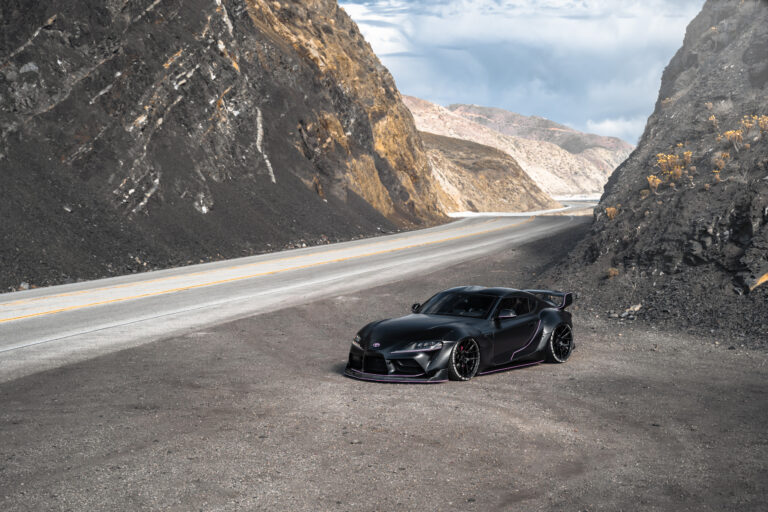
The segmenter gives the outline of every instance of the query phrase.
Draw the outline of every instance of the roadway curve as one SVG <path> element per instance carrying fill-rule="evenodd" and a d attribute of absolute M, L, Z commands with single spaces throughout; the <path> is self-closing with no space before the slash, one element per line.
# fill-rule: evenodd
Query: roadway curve
<path fill-rule="evenodd" d="M 280 308 L 333 294 L 344 293 L 398 280 L 570 229 L 588 218 L 566 216 L 469 218 L 428 229 L 368 239 L 87 282 L 4 294 L 0 298 L 0 382 L 125 348 L 157 340 L 175 333 Z"/>

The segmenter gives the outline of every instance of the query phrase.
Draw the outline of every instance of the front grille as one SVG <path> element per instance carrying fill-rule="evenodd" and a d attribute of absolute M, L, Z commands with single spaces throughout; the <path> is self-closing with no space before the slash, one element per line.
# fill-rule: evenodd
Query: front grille
<path fill-rule="evenodd" d="M 388 374 L 388 369 L 385 358 L 380 355 L 376 354 L 366 354 L 364 358 L 364 367 L 363 371 L 367 373 L 382 374 Z"/>
<path fill-rule="evenodd" d="M 422 367 L 419 363 L 412 359 L 396 359 L 391 361 L 395 367 L 396 372 L 400 374 L 409 375 L 418 375 L 423 373 L 424 371 Z"/>

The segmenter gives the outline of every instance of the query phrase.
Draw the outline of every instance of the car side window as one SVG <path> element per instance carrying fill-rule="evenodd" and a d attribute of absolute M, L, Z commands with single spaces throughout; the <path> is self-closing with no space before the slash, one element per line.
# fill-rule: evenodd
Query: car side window
<path fill-rule="evenodd" d="M 512 297 L 504 299 L 500 302 L 498 313 L 498 318 L 511 318 L 529 313 L 532 309 L 530 300 L 525 297 Z"/>
<path fill-rule="evenodd" d="M 526 297 L 517 297 L 516 299 L 517 301 L 516 310 L 519 316 L 531 312 L 532 308 L 531 305 L 531 301 Z"/>
<path fill-rule="evenodd" d="M 498 308 L 498 312 L 497 316 L 500 318 L 512 318 L 519 315 L 516 307 L 517 303 L 516 299 L 512 298 L 508 298 L 501 301 Z"/>

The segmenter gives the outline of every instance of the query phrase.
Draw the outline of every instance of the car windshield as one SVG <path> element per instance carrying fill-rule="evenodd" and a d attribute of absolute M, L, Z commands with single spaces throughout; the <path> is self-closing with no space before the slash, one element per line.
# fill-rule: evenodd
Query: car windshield
<path fill-rule="evenodd" d="M 425 314 L 484 318 L 488 316 L 492 307 L 496 301 L 496 297 L 487 295 L 464 293 L 449 293 L 435 297 L 427 302 L 419 313 Z"/>

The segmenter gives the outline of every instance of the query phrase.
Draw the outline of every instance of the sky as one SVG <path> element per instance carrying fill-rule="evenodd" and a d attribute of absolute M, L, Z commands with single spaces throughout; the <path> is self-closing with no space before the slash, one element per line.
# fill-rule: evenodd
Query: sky
<path fill-rule="evenodd" d="M 504 108 L 521 114 L 542 116 L 582 131 L 614 136 L 636 144 L 657 99 L 662 71 L 682 44 L 686 26 L 701 9 L 705 0 L 340 0 L 340 4 L 357 23 L 368 42 L 394 77 L 401 92 L 440 104 L 465 103 Z"/>

